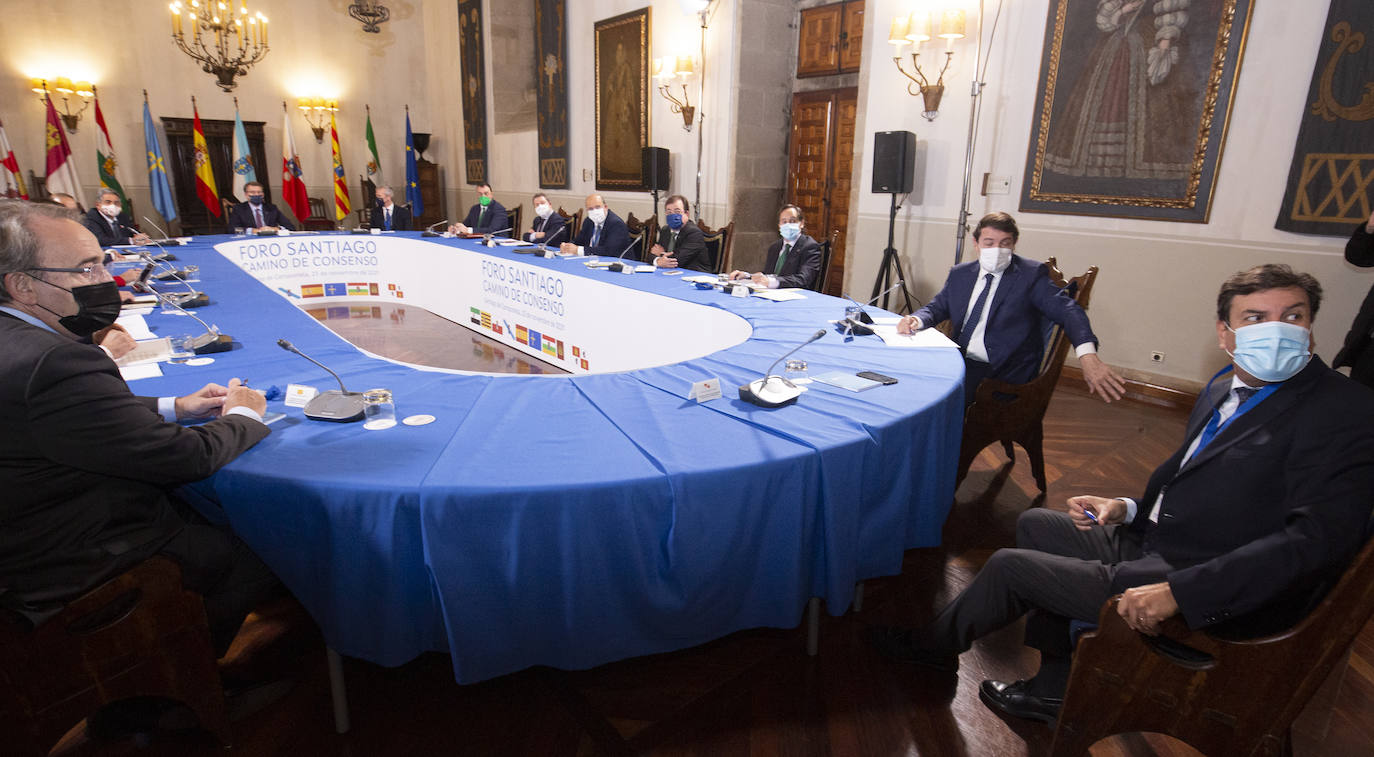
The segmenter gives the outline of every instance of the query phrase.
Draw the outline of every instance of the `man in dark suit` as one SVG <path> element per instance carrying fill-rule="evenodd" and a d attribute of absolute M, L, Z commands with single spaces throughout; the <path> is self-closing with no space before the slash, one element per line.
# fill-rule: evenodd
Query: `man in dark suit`
<path fill-rule="evenodd" d="M 963 592 L 921 631 L 875 627 L 869 639 L 887 656 L 946 671 L 957 670 L 957 655 L 981 637 L 1034 610 L 1026 628 L 1027 644 L 1041 649 L 1041 669 L 1034 679 L 1010 684 L 985 680 L 979 692 L 986 703 L 1004 713 L 1052 722 L 1057 715 L 1070 665 L 1069 619 L 1095 622 L 1105 600 L 1122 592 L 1117 610 L 1132 629 L 1154 635 L 1162 621 L 1177 614 L 1193 629 L 1226 623 L 1229 632 L 1245 635 L 1271 633 L 1299 621 L 1334 582 L 1366 539 L 1374 496 L 1374 394 L 1331 369 L 1312 353 L 1311 324 L 1321 302 L 1321 288 L 1314 278 L 1271 263 L 1235 274 L 1224 283 L 1218 296 L 1216 335 L 1232 363 L 1213 378 L 1193 409 L 1182 446 L 1153 473 L 1140 499 L 1069 498 L 1067 513 L 1033 508 L 1018 520 L 1016 548 L 997 551 Z"/>
<path fill-rule="evenodd" d="M 688 219 L 689 203 L 683 195 L 671 195 L 665 203 L 665 224 L 660 230 L 658 242 L 651 248 L 655 265 L 660 268 L 681 268 L 694 271 L 713 272 L 713 262 L 705 244 L 704 236 L 699 227 Z"/>
<path fill-rule="evenodd" d="M 530 229 L 522 235 L 525 241 L 546 245 L 552 242 L 563 242 L 567 241 L 565 226 L 566 222 L 562 215 L 555 211 L 545 194 L 534 194 L 532 199 L 535 218 Z"/>
<path fill-rule="evenodd" d="M 280 229 L 295 230 L 294 225 L 275 205 L 266 201 L 263 185 L 258 182 L 250 182 L 245 185 L 246 202 L 235 205 L 230 211 L 227 224 L 230 229 L 275 230 Z"/>
<path fill-rule="evenodd" d="M 503 205 L 493 199 L 493 192 L 490 185 L 485 183 L 477 186 L 478 203 L 472 206 L 463 223 L 453 225 L 448 228 L 451 233 L 468 234 L 485 234 L 504 233 L 510 230 L 508 214 Z"/>
<path fill-rule="evenodd" d="M 821 250 L 818 242 L 804 233 L 805 223 L 803 211 L 797 205 L 786 205 L 781 209 L 778 220 L 781 239 L 773 243 L 768 250 L 763 271 L 751 274 L 741 270 L 731 271 L 731 280 L 747 278 L 757 285 L 772 288 L 786 287 L 811 288 L 821 274 Z"/>
<path fill-rule="evenodd" d="M 409 209 L 403 206 L 395 205 L 393 201 L 394 193 L 390 186 L 378 186 L 375 192 L 376 201 L 370 215 L 370 228 L 389 230 L 407 231 L 412 230 L 412 217 Z"/>
<path fill-rule="evenodd" d="M 1020 233 L 1013 218 L 1005 213 L 993 213 L 982 218 L 972 233 L 980 259 L 953 267 L 942 289 L 927 305 L 898 323 L 899 333 L 910 333 L 949 320 L 956 340 L 966 359 L 965 404 L 973 403 L 978 383 L 987 377 L 1014 383 L 1025 383 L 1036 376 L 1044 350 L 1043 316 L 1062 326 L 1074 347 L 1089 389 L 1109 402 L 1124 395 L 1124 380 L 1096 356 L 1097 342 L 1085 312 L 1063 291 L 1050 282 L 1045 264 L 1013 254 Z"/>
<path fill-rule="evenodd" d="M 122 202 L 118 194 L 109 189 L 102 189 L 98 197 L 98 204 L 82 216 L 82 225 L 94 234 L 99 245 L 103 248 L 132 244 L 146 244 L 150 241 L 147 235 L 132 230 L 132 221 L 122 208 Z"/>
<path fill-rule="evenodd" d="M 79 339 L 112 322 L 119 312 L 118 297 L 93 236 L 57 207 L 0 201 L 0 337 L 7 349 L 0 370 L 0 492 L 0 605 L 40 623 L 70 600 L 157 552 L 181 563 L 185 585 L 203 595 L 213 641 L 222 655 L 251 607 L 280 589 L 275 577 L 235 536 L 211 525 L 168 497 L 170 489 L 208 476 L 270 433 L 260 418 L 266 404 L 263 396 L 232 379 L 227 387 L 212 384 L 181 398 L 135 397 L 106 353 Z M 213 419 L 192 428 L 174 420 Z"/>
<path fill-rule="evenodd" d="M 1374 287 L 1371 287 L 1356 316 L 1340 350 L 1333 361 L 1333 367 L 1351 367 L 1350 377 L 1367 386 L 1374 388 L 1374 349 L 1369 349 L 1374 337 Z M 1374 267 L 1374 214 L 1369 221 L 1356 227 L 1345 249 L 1345 259 L 1353 265 L 1361 267 Z"/>
<path fill-rule="evenodd" d="M 609 210 L 599 194 L 588 195 L 585 201 L 585 218 L 582 227 L 572 241 L 559 245 L 562 253 L 572 255 L 590 255 L 618 257 L 625 253 L 630 244 L 630 234 L 627 226 L 621 218 Z M 632 254 L 628 258 L 637 259 Z"/>

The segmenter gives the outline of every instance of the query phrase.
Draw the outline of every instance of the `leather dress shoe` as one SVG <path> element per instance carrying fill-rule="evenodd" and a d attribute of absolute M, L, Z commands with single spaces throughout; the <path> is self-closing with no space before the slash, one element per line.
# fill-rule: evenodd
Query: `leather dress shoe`
<path fill-rule="evenodd" d="M 957 653 L 927 649 L 914 642 L 914 631 L 898 627 L 882 626 L 874 626 L 867 629 L 867 638 L 870 643 L 880 654 L 889 659 L 918 665 L 933 670 L 945 673 L 956 673 L 960 667 Z"/>
<path fill-rule="evenodd" d="M 1037 720 L 1052 725 L 1056 721 L 1063 703 L 1063 698 L 1040 697 L 1029 693 L 1029 681 L 1020 680 L 1010 684 L 993 680 L 984 680 L 981 684 L 979 690 L 980 699 L 989 707 L 1001 713 L 1016 717 Z"/>

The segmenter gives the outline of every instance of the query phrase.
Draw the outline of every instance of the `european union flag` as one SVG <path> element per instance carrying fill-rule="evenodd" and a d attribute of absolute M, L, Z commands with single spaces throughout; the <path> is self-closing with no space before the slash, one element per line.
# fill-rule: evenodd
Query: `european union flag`
<path fill-rule="evenodd" d="M 145 144 L 152 200 L 155 208 L 168 222 L 177 218 L 176 206 L 165 167 L 163 154 L 147 101 L 145 100 L 143 111 L 145 134 Z"/>
<path fill-rule="evenodd" d="M 412 218 L 420 218 L 424 213 L 423 202 L 418 182 L 417 154 L 415 150 L 409 115 L 407 110 L 406 119 L 406 182 L 405 199 L 410 204 Z"/>

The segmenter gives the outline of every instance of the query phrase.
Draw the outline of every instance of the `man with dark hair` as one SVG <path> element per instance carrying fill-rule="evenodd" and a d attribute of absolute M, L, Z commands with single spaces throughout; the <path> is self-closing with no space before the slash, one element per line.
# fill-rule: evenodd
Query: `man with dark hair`
<path fill-rule="evenodd" d="M 805 225 L 804 213 L 800 207 L 795 205 L 784 205 L 779 213 L 778 220 L 780 239 L 771 245 L 767 253 L 763 271 L 751 274 L 741 270 L 731 271 L 730 280 L 749 278 L 755 285 L 771 288 L 787 287 L 811 288 L 822 274 L 821 267 L 821 247 L 816 240 L 804 233 Z"/>
<path fill-rule="evenodd" d="M 557 241 L 567 241 L 567 232 L 564 228 L 566 221 L 562 215 L 554 210 L 547 197 L 542 193 L 538 193 L 532 196 L 533 209 L 535 218 L 529 230 L 523 235 L 525 240 L 530 242 L 544 244 Z"/>
<path fill-rule="evenodd" d="M 1224 624 L 1232 634 L 1257 635 L 1292 626 L 1330 588 L 1366 539 L 1374 496 L 1374 395 L 1325 365 L 1312 351 L 1311 325 L 1321 302 L 1321 287 L 1310 275 L 1294 273 L 1287 265 L 1264 265 L 1232 275 L 1219 290 L 1215 337 L 1232 362 L 1212 379 L 1192 410 L 1182 446 L 1154 471 L 1141 498 L 1070 497 L 1066 512 L 1032 509 L 1019 516 L 1015 548 L 996 551 L 965 590 L 920 631 L 874 627 L 871 642 L 886 656 L 945 671 L 957 670 L 957 656 L 979 638 L 1029 613 L 1025 643 L 1041 650 L 1041 668 L 1033 679 L 1010 684 L 984 680 L 979 693 L 988 706 L 1010 715 L 1054 722 L 1070 668 L 1069 619 L 1095 622 L 1105 601 L 1121 592 L 1117 610 L 1131 628 L 1153 636 L 1164 619 L 1180 614 L 1192 629 Z"/>
<path fill-rule="evenodd" d="M 655 265 L 660 268 L 679 268 L 710 273 L 713 269 L 713 262 L 706 248 L 703 233 L 695 223 L 688 219 L 689 205 L 685 196 L 675 194 L 667 198 L 665 205 L 665 225 L 660 229 L 658 241 L 651 249 Z"/>
<path fill-rule="evenodd" d="M 266 201 L 264 186 L 259 182 L 254 181 L 246 183 L 244 191 L 248 201 L 234 205 L 229 214 L 227 224 L 230 230 L 245 229 L 271 231 L 280 229 L 295 230 L 294 224 L 273 204 Z"/>
<path fill-rule="evenodd" d="M 394 192 L 390 186 L 383 185 L 376 188 L 375 193 L 375 202 L 371 212 L 369 226 L 374 229 L 407 231 L 412 230 L 412 218 L 409 208 L 403 206 L 395 205 L 393 200 Z"/>
<path fill-rule="evenodd" d="M 144 234 L 132 229 L 132 221 L 123 210 L 121 197 L 111 189 L 103 189 L 99 192 L 97 205 L 88 211 L 82 218 L 82 224 L 95 235 L 98 244 L 103 248 L 131 244 L 148 244 L 149 238 Z"/>
<path fill-rule="evenodd" d="M 507 211 L 501 204 L 493 199 L 493 192 L 490 184 L 484 183 L 477 186 L 478 202 L 470 210 L 464 222 L 449 226 L 450 233 L 469 234 L 484 234 L 503 233 L 511 230 Z"/>
<path fill-rule="evenodd" d="M 984 215 L 972 233 L 980 259 L 953 267 L 942 289 L 927 305 L 898 322 L 899 333 L 910 333 L 949 320 L 955 340 L 965 356 L 965 405 L 973 403 L 978 385 L 985 377 L 1023 384 L 1036 377 L 1044 353 L 1044 317 L 1060 325 L 1071 340 L 1090 391 L 1108 402 L 1123 397 L 1124 380 L 1096 356 L 1097 342 L 1085 312 L 1068 294 L 1050 282 L 1047 265 L 1013 254 L 1020 235 L 1014 218 L 1001 212 Z"/>
<path fill-rule="evenodd" d="M 0 504 L 0 605 L 38 624 L 59 612 L 63 604 L 158 552 L 181 563 L 185 585 L 203 595 L 214 645 L 223 654 L 249 610 L 281 588 L 270 571 L 231 533 L 211 525 L 169 495 L 173 488 L 208 476 L 268 435 L 263 395 L 232 378 L 225 387 L 213 383 L 190 395 L 177 398 L 135 397 L 106 353 L 78 340 L 110 325 L 119 313 L 119 297 L 93 236 L 59 207 L 0 200 L 0 340 L 6 347 L 0 368 Z M 175 421 L 208 418 L 208 423 L 187 427 Z"/>
<path fill-rule="evenodd" d="M 1369 349 L 1374 337 L 1374 287 L 1370 288 L 1345 338 L 1343 346 L 1333 361 L 1333 367 L 1351 367 L 1350 377 L 1374 389 L 1374 349 Z M 1353 265 L 1365 268 L 1374 267 L 1374 214 L 1368 221 L 1356 227 L 1345 249 L 1345 260 Z"/>

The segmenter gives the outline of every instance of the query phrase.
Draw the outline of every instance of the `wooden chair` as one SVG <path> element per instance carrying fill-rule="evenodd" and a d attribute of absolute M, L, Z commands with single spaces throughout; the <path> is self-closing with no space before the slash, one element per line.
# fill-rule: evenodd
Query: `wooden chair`
<path fill-rule="evenodd" d="M 839 236 L 839 230 L 834 230 L 825 241 L 821 242 L 821 267 L 815 279 L 809 289 L 818 293 L 823 291 L 827 282 L 832 255 Z"/>
<path fill-rule="evenodd" d="M 227 233 L 233 233 L 234 229 L 229 226 L 229 221 L 233 208 L 237 205 L 237 201 L 229 197 L 221 197 L 220 200 L 222 212 L 222 217 L 225 223 Z"/>
<path fill-rule="evenodd" d="M 1374 613 L 1374 543 L 1367 543 L 1330 593 L 1298 624 L 1280 633 L 1249 640 L 1227 640 L 1205 630 L 1190 631 L 1177 615 L 1164 623 L 1160 637 L 1146 637 L 1130 629 L 1117 613 L 1115 596 L 1101 608 L 1098 630 L 1084 634 L 1077 646 L 1065 700 L 1055 731 L 1051 754 L 1076 757 L 1087 754 L 1089 745 L 1116 733 L 1155 732 L 1175 737 L 1208 755 L 1291 755 L 1290 727 Z"/>
<path fill-rule="evenodd" d="M 110 580 L 67 605 L 59 614 L 31 631 L 28 622 L 9 610 L 0 611 L 0 720 L 7 725 L 5 754 L 45 755 L 67 731 L 106 704 L 135 696 L 164 696 L 182 702 L 196 714 L 202 727 L 216 735 L 224 747 L 231 744 L 226 706 L 201 596 L 182 588 L 180 567 L 169 559 L 155 556 Z"/>
<path fill-rule="evenodd" d="M 557 211 L 559 215 L 563 218 L 568 229 L 561 234 L 557 241 L 561 244 L 563 242 L 572 242 L 576 236 L 580 231 L 582 223 L 582 210 L 577 210 L 570 214 L 560 206 Z"/>
<path fill-rule="evenodd" d="M 1070 344 L 1061 327 L 1045 319 L 1045 347 L 1037 376 L 1026 384 L 1011 384 L 1000 380 L 986 379 L 979 385 L 974 401 L 966 410 L 956 485 L 964 479 L 973 460 L 982 449 L 1000 440 L 1009 458 L 1013 457 L 1012 442 L 1018 443 L 1027 453 L 1035 481 L 1042 492 L 1047 490 L 1043 452 L 1043 417 L 1059 377 Z M 1067 281 L 1052 256 L 1047 262 L 1052 282 L 1067 291 L 1086 312 L 1098 268 L 1092 265 L 1083 275 Z"/>
<path fill-rule="evenodd" d="M 28 171 L 29 175 L 28 193 L 31 201 L 48 201 L 51 196 L 46 187 L 46 176 L 38 176 L 31 169 Z M 77 197 L 79 206 L 81 200 Z"/>
<path fill-rule="evenodd" d="M 632 212 L 626 218 L 626 223 L 631 239 L 636 244 L 623 256 L 628 260 L 643 261 L 648 251 L 655 242 L 657 230 L 656 221 L 656 216 L 652 215 L 643 221 L 637 220 Z M 619 254 L 618 251 L 611 254 Z"/>
<path fill-rule="evenodd" d="M 733 220 L 718 229 L 713 230 L 704 223 L 698 225 L 703 234 L 706 247 L 711 256 L 713 272 L 717 274 L 730 271 L 734 221 Z"/>
<path fill-rule="evenodd" d="M 508 210 L 508 223 L 510 230 L 506 235 L 512 239 L 520 239 L 524 231 L 522 220 L 523 212 L 523 202 L 522 204 Z"/>
<path fill-rule="evenodd" d="M 301 220 L 302 230 L 334 230 L 337 226 L 330 216 L 323 199 L 315 197 L 309 197 L 308 202 L 310 213 L 308 217 Z"/>
<path fill-rule="evenodd" d="M 370 215 L 372 207 L 376 204 L 375 194 L 377 185 L 363 173 L 359 178 L 360 195 L 359 206 L 355 212 L 358 219 L 358 227 L 370 227 Z M 396 198 L 392 198 L 394 203 Z"/>

